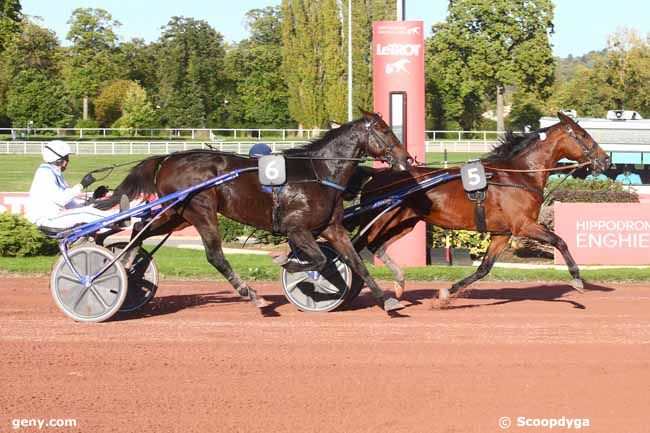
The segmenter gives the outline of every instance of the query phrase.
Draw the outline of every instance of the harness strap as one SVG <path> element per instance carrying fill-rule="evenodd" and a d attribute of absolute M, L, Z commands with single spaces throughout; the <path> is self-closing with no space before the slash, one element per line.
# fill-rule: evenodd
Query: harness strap
<path fill-rule="evenodd" d="M 487 226 L 484 206 L 482 205 L 482 201 L 476 201 L 475 214 L 475 222 L 477 227 L 477 231 L 481 233 L 487 232 Z"/>
<path fill-rule="evenodd" d="M 513 184 L 497 182 L 492 181 L 488 181 L 488 185 L 489 185 L 518 188 L 525 189 L 535 193 L 543 197 L 544 195 L 543 191 L 537 188 L 531 186 L 520 184 Z"/>
<path fill-rule="evenodd" d="M 280 204 L 280 196 L 282 192 L 282 188 L 272 187 L 272 199 L 273 203 L 272 208 L 272 230 L 274 235 L 280 234 L 281 228 L 282 212 Z"/>

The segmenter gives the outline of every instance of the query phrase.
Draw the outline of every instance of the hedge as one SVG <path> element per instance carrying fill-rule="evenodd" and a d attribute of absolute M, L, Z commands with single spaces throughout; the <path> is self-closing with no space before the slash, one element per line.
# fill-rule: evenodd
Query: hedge
<path fill-rule="evenodd" d="M 43 255 L 53 255 L 58 251 L 56 242 L 46 237 L 31 223 L 21 216 L 8 212 L 4 212 L 0 214 L 0 256 L 17 257 Z"/>

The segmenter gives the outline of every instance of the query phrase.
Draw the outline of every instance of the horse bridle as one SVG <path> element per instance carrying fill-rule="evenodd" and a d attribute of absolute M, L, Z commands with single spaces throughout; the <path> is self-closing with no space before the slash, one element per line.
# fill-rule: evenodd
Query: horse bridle
<path fill-rule="evenodd" d="M 374 126 L 382 119 L 381 115 L 377 113 L 373 113 L 373 118 L 365 123 L 365 128 L 368 133 L 368 137 L 372 136 L 375 140 L 379 148 L 382 153 L 382 160 L 392 166 L 395 162 L 395 157 L 392 151 L 395 147 L 395 143 L 390 144 L 386 142 L 383 138 L 379 136 L 375 130 Z"/>
<path fill-rule="evenodd" d="M 598 158 L 594 158 L 593 156 L 599 146 L 594 141 L 594 145 L 591 148 L 586 144 L 582 138 L 580 138 L 570 126 L 565 124 L 563 125 L 565 130 L 573 140 L 581 146 L 583 150 L 583 156 L 593 165 L 598 167 L 602 169 L 607 169 L 600 162 Z"/>

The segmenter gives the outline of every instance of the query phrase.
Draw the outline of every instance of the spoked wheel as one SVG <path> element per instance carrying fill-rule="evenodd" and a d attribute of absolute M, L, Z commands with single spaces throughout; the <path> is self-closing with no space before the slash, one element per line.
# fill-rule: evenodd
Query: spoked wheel
<path fill-rule="evenodd" d="M 77 321 L 84 322 L 101 322 L 110 318 L 119 310 L 127 294 L 127 274 L 122 264 L 118 261 L 112 264 L 105 272 L 92 282 L 88 281 L 114 259 L 113 253 L 103 247 L 92 244 L 83 244 L 69 250 L 69 260 L 82 278 L 81 282 L 62 256 L 59 259 L 52 270 L 50 285 L 51 291 L 56 304 L 66 315 Z"/>
<path fill-rule="evenodd" d="M 159 273 L 152 256 L 143 248 L 139 246 L 137 255 L 132 260 L 129 253 L 125 254 L 121 260 L 126 270 L 128 281 L 128 289 L 125 301 L 119 311 L 122 312 L 132 312 L 144 306 L 154 297 L 158 287 L 159 277 Z M 126 246 L 128 242 L 119 242 L 106 246 L 114 255 L 123 250 Z M 129 266 L 125 261 L 130 259 L 133 264 Z"/>
<path fill-rule="evenodd" d="M 334 310 L 344 302 L 349 291 L 352 279 L 352 271 L 339 257 L 337 252 L 327 244 L 320 243 L 321 250 L 327 258 L 327 264 L 322 272 L 311 271 L 291 273 L 284 269 L 282 271 L 282 288 L 287 299 L 301 310 L 308 312 L 322 312 Z M 290 259 L 307 260 L 301 253 L 297 256 L 292 253 L 289 257 Z"/>

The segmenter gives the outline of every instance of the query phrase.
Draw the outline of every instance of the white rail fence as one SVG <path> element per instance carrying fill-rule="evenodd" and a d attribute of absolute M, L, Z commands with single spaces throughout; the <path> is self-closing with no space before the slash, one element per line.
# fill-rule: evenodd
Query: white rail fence
<path fill-rule="evenodd" d="M 81 155 L 161 154 L 194 149 L 216 149 L 222 151 L 246 154 L 253 145 L 260 141 L 229 141 L 209 142 L 187 141 L 180 142 L 174 141 L 69 141 L 74 153 Z M 489 151 L 495 145 L 496 141 L 491 142 L 464 140 L 466 141 L 425 141 L 426 152 L 464 152 L 481 153 Z M 9 154 L 40 154 L 43 147 L 48 141 L 0 141 L 0 153 Z M 267 143 L 274 151 L 298 147 L 309 142 L 307 141 L 268 141 Z"/>
<path fill-rule="evenodd" d="M 72 148 L 74 153 L 81 155 L 128 155 L 161 154 L 194 149 L 215 149 L 221 151 L 247 154 L 250 148 L 260 141 L 221 141 L 211 142 L 189 141 L 68 141 Z M 426 140 L 425 145 L 426 152 L 471 153 L 483 153 L 488 152 L 499 143 L 495 140 Z M 0 141 L 0 154 L 40 154 L 43 147 L 49 141 Z M 602 143 L 601 146 L 606 152 L 643 154 L 643 160 L 650 162 L 650 144 Z M 307 144 L 309 141 L 264 141 L 271 147 L 273 151 L 294 148 Z M 631 160 L 626 162 L 636 162 Z"/>

